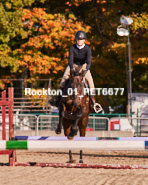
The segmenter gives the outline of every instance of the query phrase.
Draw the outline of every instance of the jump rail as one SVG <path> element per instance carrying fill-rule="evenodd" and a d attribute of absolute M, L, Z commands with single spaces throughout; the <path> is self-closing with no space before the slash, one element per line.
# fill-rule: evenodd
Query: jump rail
<path fill-rule="evenodd" d="M 106 164 L 89 164 L 73 163 L 37 163 L 33 162 L 35 163 L 24 162 L 20 163 L 16 162 L 13 164 L 16 166 L 34 166 L 39 167 L 37 166 L 42 167 L 56 167 L 56 168 L 58 167 L 65 168 L 63 167 L 68 168 L 93 168 L 97 169 L 101 168 L 108 169 L 148 169 L 148 166 L 144 165 L 122 165 Z"/>
<path fill-rule="evenodd" d="M 33 140 L 30 140 L 26 141 L 0 141 L 0 150 L 19 150 L 17 149 L 26 150 L 46 150 L 50 149 L 55 150 L 55 149 L 62 150 L 126 150 L 130 151 L 137 150 L 144 150 L 148 148 L 148 141 L 144 140 L 133 140 L 129 141 L 123 140 L 104 140 L 88 141 L 74 140 L 76 141 L 71 140 L 65 141 L 39 140 L 35 141 Z"/>

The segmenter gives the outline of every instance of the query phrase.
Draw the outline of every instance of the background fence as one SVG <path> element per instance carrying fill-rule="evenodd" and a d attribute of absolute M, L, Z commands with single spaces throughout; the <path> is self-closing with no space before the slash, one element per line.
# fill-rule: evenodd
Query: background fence
<path fill-rule="evenodd" d="M 35 130 L 36 128 L 37 120 L 37 116 L 33 114 L 14 114 L 13 120 L 14 130 Z M 6 130 L 10 129 L 9 128 L 9 117 L 7 113 L 6 115 Z M 2 114 L 0 114 L 0 130 L 2 130 Z"/>
<path fill-rule="evenodd" d="M 132 131 L 134 137 L 135 136 L 143 136 L 143 134 L 147 134 L 146 137 L 148 134 L 148 115 L 146 114 L 141 114 L 141 116 L 140 117 L 132 118 L 128 114 L 126 118 L 125 115 L 119 115 L 116 117 L 114 117 L 118 115 L 111 114 L 110 115 L 106 114 L 102 115 L 103 114 L 90 114 L 88 122 L 88 127 L 87 125 L 86 131 L 107 131 L 108 133 L 108 138 L 110 135 L 110 131 Z M 53 114 L 35 114 L 20 114 L 17 111 L 14 115 L 13 120 L 14 126 L 14 130 L 24 130 L 28 131 L 30 130 L 35 132 L 35 135 L 38 135 L 38 131 L 41 130 L 43 131 L 46 130 L 54 131 L 55 130 L 57 126 L 59 121 L 59 117 L 57 113 Z M 10 129 L 9 128 L 8 123 L 9 121 L 8 114 L 6 114 L 6 130 Z M 0 114 L 0 132 L 2 129 L 2 114 Z"/>

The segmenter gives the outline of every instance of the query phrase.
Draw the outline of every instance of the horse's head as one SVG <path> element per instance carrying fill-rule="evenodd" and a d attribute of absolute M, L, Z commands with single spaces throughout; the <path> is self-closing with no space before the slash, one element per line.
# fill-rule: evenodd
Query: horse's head
<path fill-rule="evenodd" d="M 82 99 L 83 94 L 84 95 L 83 91 L 84 87 L 83 76 L 83 69 L 80 74 L 78 71 L 76 71 L 72 73 L 71 71 L 70 75 L 71 87 L 73 89 L 72 100 L 73 98 L 73 103 L 74 107 L 79 108 L 81 106 L 82 102 L 81 103 Z"/>

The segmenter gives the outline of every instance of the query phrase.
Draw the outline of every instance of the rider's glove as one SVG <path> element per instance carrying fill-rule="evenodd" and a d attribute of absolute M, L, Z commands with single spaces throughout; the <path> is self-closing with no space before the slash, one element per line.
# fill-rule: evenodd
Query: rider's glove
<path fill-rule="evenodd" d="M 83 72 L 83 76 L 84 78 L 88 70 L 86 68 Z"/>
<path fill-rule="evenodd" d="M 71 74 L 75 74 L 76 71 L 75 68 L 71 68 L 73 69 L 70 69 L 70 72 Z"/>
<path fill-rule="evenodd" d="M 71 73 L 75 73 L 75 68 L 73 68 L 71 69 L 70 70 Z"/>

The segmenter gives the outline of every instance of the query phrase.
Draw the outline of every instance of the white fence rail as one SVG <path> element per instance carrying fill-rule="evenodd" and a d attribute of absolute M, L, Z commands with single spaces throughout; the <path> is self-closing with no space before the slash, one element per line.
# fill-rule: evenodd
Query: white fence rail
<path fill-rule="evenodd" d="M 39 128 L 40 130 L 45 129 L 55 130 L 55 129 L 58 124 L 59 120 L 59 116 L 57 115 L 39 115 L 37 119 L 36 134 L 36 136 L 38 136 L 38 132 Z M 102 130 L 108 130 L 108 138 L 110 135 L 109 118 L 105 117 L 99 117 L 89 116 L 88 125 L 87 127 L 89 128 L 89 127 L 93 128 L 94 131 L 99 129 L 96 128 L 102 128 Z M 106 124 L 108 125 L 106 128 Z"/>
<path fill-rule="evenodd" d="M 108 132 L 108 137 L 110 137 L 110 122 L 109 118 L 105 117 L 99 117 L 89 116 L 88 126 L 89 128 L 90 122 L 90 121 L 93 122 L 93 131 L 100 130 L 107 130 Z"/>
<path fill-rule="evenodd" d="M 140 134 L 143 133 L 148 133 L 148 118 L 143 118 L 139 117 L 135 118 L 127 117 L 117 117 L 114 119 L 118 119 L 119 120 L 119 124 L 120 128 L 119 129 L 124 131 L 128 130 L 126 131 L 132 131 L 134 136 L 136 136 L 136 133 L 138 137 L 140 132 Z M 112 119 L 111 117 L 110 122 Z"/>

